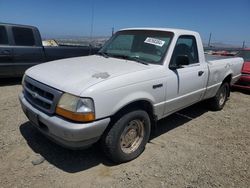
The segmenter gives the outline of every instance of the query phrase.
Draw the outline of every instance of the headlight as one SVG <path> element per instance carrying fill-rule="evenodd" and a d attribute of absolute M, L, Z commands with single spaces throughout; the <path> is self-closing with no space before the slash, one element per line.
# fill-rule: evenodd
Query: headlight
<path fill-rule="evenodd" d="M 24 86 L 24 82 L 26 75 L 24 74 L 22 78 L 22 83 L 21 81 L 22 85 L 23 86 Z"/>
<path fill-rule="evenodd" d="M 66 93 L 62 95 L 62 96 L 60 99 L 56 109 L 56 113 L 59 115 L 74 121 L 83 122 L 87 122 L 95 120 L 94 103 L 92 99 L 88 98 L 82 98 Z"/>

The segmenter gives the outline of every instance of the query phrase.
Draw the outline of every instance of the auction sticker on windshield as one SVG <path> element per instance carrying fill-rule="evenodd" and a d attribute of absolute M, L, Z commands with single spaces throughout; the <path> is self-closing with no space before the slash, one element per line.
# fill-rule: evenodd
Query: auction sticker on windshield
<path fill-rule="evenodd" d="M 148 36 L 144 42 L 150 44 L 151 44 L 162 47 L 165 43 L 166 42 L 159 39 L 149 37 Z"/>

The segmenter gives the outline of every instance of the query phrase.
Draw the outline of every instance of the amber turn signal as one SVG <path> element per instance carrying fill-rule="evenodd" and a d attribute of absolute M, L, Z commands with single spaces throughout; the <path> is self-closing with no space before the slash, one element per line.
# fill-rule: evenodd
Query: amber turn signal
<path fill-rule="evenodd" d="M 85 113 L 77 112 L 73 112 L 68 110 L 62 109 L 64 108 L 57 107 L 56 110 L 56 114 L 57 114 L 71 120 L 79 122 L 87 122 L 94 121 L 95 119 L 95 114 L 92 112 Z"/>

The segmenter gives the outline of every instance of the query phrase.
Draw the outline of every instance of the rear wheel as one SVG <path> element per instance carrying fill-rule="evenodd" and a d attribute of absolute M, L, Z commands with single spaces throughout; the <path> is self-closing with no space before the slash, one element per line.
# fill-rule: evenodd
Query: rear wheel
<path fill-rule="evenodd" d="M 230 90 L 229 89 L 229 85 L 226 81 L 225 83 L 223 83 L 217 92 L 215 96 L 216 97 L 214 97 L 209 100 L 209 104 L 212 110 L 218 111 L 219 110 L 223 109 L 224 106 L 226 102 L 229 95 Z"/>
<path fill-rule="evenodd" d="M 116 121 L 108 132 L 103 136 L 102 143 L 103 149 L 107 156 L 112 160 L 117 163 L 126 162 L 134 159 L 140 155 L 143 151 L 147 142 L 148 142 L 150 134 L 150 119 L 146 111 L 140 110 L 135 110 L 137 111 L 132 111 L 126 114 L 121 117 Z"/>

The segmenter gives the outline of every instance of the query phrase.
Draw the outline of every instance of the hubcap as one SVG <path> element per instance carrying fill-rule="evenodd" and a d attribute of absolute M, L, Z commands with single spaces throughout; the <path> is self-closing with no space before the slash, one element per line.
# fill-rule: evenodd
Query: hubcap
<path fill-rule="evenodd" d="M 138 148 L 142 142 L 145 133 L 144 132 L 144 124 L 142 120 L 137 119 L 129 122 L 127 126 L 124 130 L 120 138 L 120 145 L 123 152 L 128 154 L 133 152 L 138 149 Z"/>
<path fill-rule="evenodd" d="M 219 104 L 220 106 L 223 105 L 226 99 L 227 91 L 226 87 L 223 87 L 219 97 Z"/>

